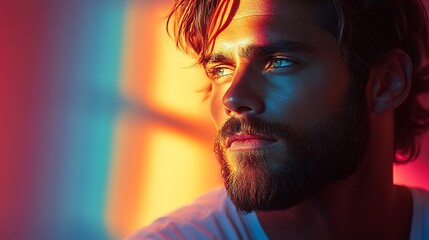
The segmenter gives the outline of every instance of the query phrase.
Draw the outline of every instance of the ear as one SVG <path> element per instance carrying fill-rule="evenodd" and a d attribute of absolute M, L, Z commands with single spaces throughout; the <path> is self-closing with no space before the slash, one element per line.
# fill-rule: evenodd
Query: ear
<path fill-rule="evenodd" d="M 367 93 L 369 110 L 375 113 L 380 113 L 394 110 L 405 101 L 410 91 L 412 71 L 412 62 L 408 54 L 401 49 L 395 49 L 384 64 L 375 66 L 370 70 L 370 74 L 367 86 Z"/>

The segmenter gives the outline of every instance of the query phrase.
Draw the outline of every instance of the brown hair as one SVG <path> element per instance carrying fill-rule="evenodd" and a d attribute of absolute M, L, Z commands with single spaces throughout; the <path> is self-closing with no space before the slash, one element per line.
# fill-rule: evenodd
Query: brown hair
<path fill-rule="evenodd" d="M 176 42 L 176 46 L 183 51 L 191 55 L 196 55 L 198 59 L 197 63 L 201 63 L 206 55 L 212 50 L 216 37 L 229 23 L 238 8 L 239 1 L 235 0 L 176 0 L 173 9 L 168 17 L 167 24 L 167 33 L 170 35 L 169 27 L 174 15 L 173 31 Z M 228 6 L 231 9 L 227 10 Z"/>
<path fill-rule="evenodd" d="M 347 59 L 354 83 L 361 89 L 365 87 L 372 67 L 384 62 L 395 48 L 403 49 L 411 58 L 413 65 L 413 74 L 409 96 L 395 111 L 395 151 L 402 157 L 395 159 L 395 162 L 400 163 L 408 162 L 416 158 L 419 154 L 420 149 L 419 136 L 429 129 L 429 110 L 422 104 L 420 96 L 429 93 L 429 65 L 423 66 L 423 56 L 429 57 L 429 41 L 428 18 L 421 0 L 323 0 L 316 1 L 317 9 L 315 16 L 322 28 L 328 31 L 337 37 Z M 174 18 L 173 31 L 177 47 L 188 54 L 195 55 L 199 64 L 212 49 L 217 34 L 225 28 L 237 9 L 240 0 L 177 0 L 168 18 L 167 25 L 167 32 Z M 231 11 L 226 10 L 227 5 L 232 6 Z"/>

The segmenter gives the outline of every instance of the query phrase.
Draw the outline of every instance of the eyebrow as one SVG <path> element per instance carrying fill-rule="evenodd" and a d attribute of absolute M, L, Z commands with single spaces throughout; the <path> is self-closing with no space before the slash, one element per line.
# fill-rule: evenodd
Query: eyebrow
<path fill-rule="evenodd" d="M 274 54 L 280 52 L 295 52 L 310 51 L 311 48 L 309 46 L 302 43 L 286 40 L 270 43 L 263 45 L 251 44 L 239 50 L 239 56 L 245 58 L 251 58 L 259 56 L 265 56 Z M 213 63 L 220 62 L 232 62 L 234 57 L 231 52 L 218 52 L 207 55 L 202 62 L 203 66 Z"/>

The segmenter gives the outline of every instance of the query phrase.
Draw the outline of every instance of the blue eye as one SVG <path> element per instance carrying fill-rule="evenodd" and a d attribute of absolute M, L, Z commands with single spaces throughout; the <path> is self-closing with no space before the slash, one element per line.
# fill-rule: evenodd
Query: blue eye
<path fill-rule="evenodd" d="M 220 67 L 221 68 L 216 68 L 214 73 L 217 77 L 221 77 L 232 74 L 233 72 L 233 70 L 228 68 Z"/>
<path fill-rule="evenodd" d="M 273 59 L 269 61 L 266 67 L 267 70 L 271 69 L 275 69 L 291 67 L 294 63 L 294 62 L 286 58 L 273 58 Z"/>
<path fill-rule="evenodd" d="M 227 80 L 225 80 L 223 79 L 233 74 L 235 70 L 230 67 L 220 66 L 215 66 L 217 67 L 213 67 L 206 69 L 207 76 L 213 81 L 220 83 Z"/>

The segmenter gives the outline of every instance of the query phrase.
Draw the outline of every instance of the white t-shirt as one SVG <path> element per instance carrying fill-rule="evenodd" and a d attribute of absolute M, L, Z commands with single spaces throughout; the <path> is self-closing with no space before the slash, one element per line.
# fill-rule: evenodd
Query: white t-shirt
<path fill-rule="evenodd" d="M 429 240 L 429 192 L 423 190 L 418 188 L 410 188 L 412 194 L 413 200 L 413 211 L 411 231 L 410 240 Z"/>
<path fill-rule="evenodd" d="M 238 212 L 228 197 L 224 188 L 220 188 L 209 193 L 199 198 L 192 204 L 179 209 L 164 217 L 158 219 L 150 225 L 141 229 L 136 233 L 126 240 L 159 239 L 259 239 L 268 239 L 255 213 L 245 215 Z M 411 233 L 410 240 L 429 240 L 429 192 L 416 188 L 410 188 L 413 198 L 413 212 Z"/>

